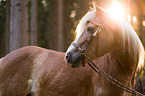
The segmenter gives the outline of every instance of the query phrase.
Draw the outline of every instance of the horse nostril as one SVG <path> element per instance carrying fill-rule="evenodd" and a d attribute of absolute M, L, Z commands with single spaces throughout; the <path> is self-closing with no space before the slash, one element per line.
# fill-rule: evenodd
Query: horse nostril
<path fill-rule="evenodd" d="M 69 61 L 70 55 L 70 53 L 67 53 L 66 58 L 67 61 Z"/>
<path fill-rule="evenodd" d="M 69 57 L 69 56 L 67 54 L 66 59 L 67 61 Z"/>

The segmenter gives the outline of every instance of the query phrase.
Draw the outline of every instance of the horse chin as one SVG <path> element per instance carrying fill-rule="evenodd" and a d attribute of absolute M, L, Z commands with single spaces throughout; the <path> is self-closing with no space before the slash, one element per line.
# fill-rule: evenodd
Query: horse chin
<path fill-rule="evenodd" d="M 73 68 L 77 68 L 81 66 L 82 62 L 82 60 L 79 60 L 78 62 L 78 59 L 76 63 L 76 61 L 68 63 L 70 62 L 66 61 L 67 65 L 68 65 Z"/>
<path fill-rule="evenodd" d="M 73 68 L 77 68 L 81 66 L 81 63 L 78 64 L 78 63 L 71 64 L 69 63 L 67 64 Z"/>

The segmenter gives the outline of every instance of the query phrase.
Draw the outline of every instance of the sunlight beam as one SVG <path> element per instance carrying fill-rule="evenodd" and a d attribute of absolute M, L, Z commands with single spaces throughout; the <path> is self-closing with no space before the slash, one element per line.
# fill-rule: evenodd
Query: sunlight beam
<path fill-rule="evenodd" d="M 115 18 L 115 19 L 119 19 L 120 17 L 124 17 L 125 16 L 125 12 L 123 8 L 120 3 L 119 3 L 115 1 L 113 3 L 108 10 L 109 14 Z"/>

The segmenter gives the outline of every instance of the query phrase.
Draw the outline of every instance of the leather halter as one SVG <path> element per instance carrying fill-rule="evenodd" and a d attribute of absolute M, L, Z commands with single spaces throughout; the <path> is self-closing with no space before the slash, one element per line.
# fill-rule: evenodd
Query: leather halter
<path fill-rule="evenodd" d="M 99 25 L 99 27 L 98 25 L 96 29 L 95 27 L 95 31 L 94 34 L 93 34 L 90 36 L 84 41 L 86 43 L 83 44 L 84 48 L 80 48 L 82 47 L 73 42 L 70 44 L 73 45 L 80 53 L 84 54 L 82 56 L 82 65 L 84 68 L 85 64 L 84 60 L 86 56 L 85 51 L 87 48 L 89 44 L 93 37 L 96 37 L 97 38 L 97 42 L 98 40 L 99 36 L 102 29 L 101 25 Z M 97 44 L 98 44 L 99 43 L 97 43 Z"/>
<path fill-rule="evenodd" d="M 97 37 L 95 38 L 99 39 L 100 31 L 101 33 L 102 29 L 104 26 L 107 20 L 107 16 L 103 24 L 101 24 L 97 25 L 90 21 L 93 25 L 97 26 L 94 31 L 94 33 L 87 38 L 84 42 L 83 47 L 84 45 L 84 48 L 80 48 L 82 47 L 73 42 L 70 44 L 73 45 L 80 53 L 84 54 L 82 56 L 82 64 L 84 68 L 85 64 L 84 59 L 86 56 L 85 51 L 87 48 L 89 44 L 93 37 Z M 97 39 L 97 41 L 98 41 L 98 40 Z M 97 42 L 97 44 L 98 44 L 98 43 Z M 97 45 L 97 47 L 98 47 L 98 46 Z"/>

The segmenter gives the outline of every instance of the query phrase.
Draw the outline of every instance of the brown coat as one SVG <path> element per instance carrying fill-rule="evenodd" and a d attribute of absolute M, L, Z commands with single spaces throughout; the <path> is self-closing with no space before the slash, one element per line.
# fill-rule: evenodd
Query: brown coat
<path fill-rule="evenodd" d="M 1 59 L 0 64 L 0 96 L 27 96 L 27 94 L 31 94 L 33 96 L 91 96 L 90 94 L 92 86 L 92 74 L 91 69 L 87 66 L 74 69 L 67 65 L 66 64 L 64 60 L 64 53 L 45 49 L 38 47 L 32 46 L 28 46 L 30 47 L 25 47 L 12 52 Z"/>

